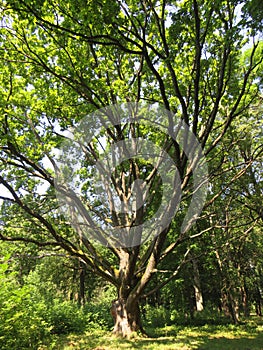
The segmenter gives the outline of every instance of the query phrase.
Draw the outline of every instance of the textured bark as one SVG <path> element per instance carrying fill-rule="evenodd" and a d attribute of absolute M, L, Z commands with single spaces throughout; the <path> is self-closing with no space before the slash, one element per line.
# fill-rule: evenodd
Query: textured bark
<path fill-rule="evenodd" d="M 112 302 L 111 313 L 113 317 L 114 321 L 114 326 L 113 333 L 120 336 L 129 338 L 133 332 L 143 331 L 142 328 L 140 316 L 140 311 L 138 301 L 131 304 L 127 304 L 126 300 L 122 299 L 117 299 Z"/>

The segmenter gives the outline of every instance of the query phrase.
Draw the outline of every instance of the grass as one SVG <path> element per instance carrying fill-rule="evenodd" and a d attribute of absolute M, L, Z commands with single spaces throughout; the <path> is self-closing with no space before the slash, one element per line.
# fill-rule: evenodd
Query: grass
<path fill-rule="evenodd" d="M 152 350 L 191 350 L 195 349 L 202 350 L 263 350 L 263 323 L 261 319 L 256 321 L 248 321 L 238 326 L 230 325 L 216 325 L 192 326 L 185 327 L 181 326 L 169 326 L 152 330 L 152 334 L 149 338 L 135 337 L 130 340 L 122 339 L 114 337 L 110 332 L 102 331 L 98 330 L 90 331 L 80 335 L 74 335 L 62 336 L 55 338 L 53 344 L 48 347 L 39 347 L 38 350 L 49 350 L 53 349 L 60 350 L 117 350 L 126 349 L 131 350 L 135 349 Z"/>

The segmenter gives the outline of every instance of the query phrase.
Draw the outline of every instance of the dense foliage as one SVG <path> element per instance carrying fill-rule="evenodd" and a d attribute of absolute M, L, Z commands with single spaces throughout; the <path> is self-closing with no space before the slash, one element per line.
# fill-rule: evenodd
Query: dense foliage
<path fill-rule="evenodd" d="M 109 292 L 103 301 L 113 305 L 116 333 L 126 335 L 141 328 L 140 309 L 145 322 L 153 322 L 151 306 L 160 306 L 159 312 L 164 322 L 189 321 L 199 312 L 221 314 L 238 324 L 241 315 L 249 316 L 251 312 L 262 313 L 262 244 L 262 170 L 263 166 L 262 99 L 263 70 L 262 15 L 257 9 L 263 6 L 260 0 L 231 0 L 111 1 L 79 0 L 55 1 L 1 0 L 0 63 L 1 70 L 0 83 L 0 198 L 1 202 L 0 221 L 1 259 L 0 313 L 4 326 L 0 330 L 1 339 L 7 347 L 33 347 L 49 334 L 82 330 L 92 322 L 103 327 L 111 327 L 110 316 L 105 321 L 106 308 L 93 300 L 101 297 L 101 289 Z M 151 218 L 157 210 L 164 191 L 157 171 L 144 159 L 132 158 L 116 167 L 111 175 L 111 188 L 107 190 L 104 182 L 100 183 L 100 197 L 96 193 L 98 185 L 94 167 L 101 154 L 101 138 L 106 150 L 121 141 L 132 142 L 136 137 L 153 142 L 164 150 L 176 164 L 182 196 L 177 213 L 155 239 L 129 247 L 101 245 L 76 230 L 58 208 L 59 204 L 55 192 L 55 178 L 58 150 L 68 136 L 66 132 L 77 126 L 83 118 L 103 107 L 122 102 L 135 102 L 133 113 L 139 103 L 161 104 L 169 112 L 166 116 L 166 130 L 172 130 L 179 119 L 195 137 L 203 150 L 208 167 L 209 183 L 206 201 L 194 224 L 189 220 L 188 230 L 181 229 L 196 191 L 193 178 L 195 166 L 182 145 L 154 125 L 140 125 L 134 121 L 98 130 L 92 125 L 93 138 L 84 148 L 84 160 L 78 174 L 81 185 L 80 206 L 87 205 L 96 218 L 103 236 L 105 227 L 132 227 Z M 127 206 L 136 180 L 148 180 L 151 190 L 144 207 L 137 203 L 132 216 L 116 213 L 113 192 Z M 84 309 L 79 308 L 73 303 L 74 298 Z M 71 194 L 63 188 L 62 195 Z"/>

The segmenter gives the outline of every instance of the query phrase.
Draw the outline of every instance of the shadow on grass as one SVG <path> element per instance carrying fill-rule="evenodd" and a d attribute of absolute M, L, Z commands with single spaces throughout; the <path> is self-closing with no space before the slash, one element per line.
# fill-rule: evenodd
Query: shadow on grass
<path fill-rule="evenodd" d="M 240 337 L 233 339 L 222 336 L 224 337 L 222 337 L 210 339 L 203 339 L 203 344 L 196 349 L 201 350 L 206 350 L 210 349 L 217 350 L 223 350 L 221 349 L 228 350 L 263 350 L 263 334 L 258 334 L 257 336 L 253 337 L 240 336 Z"/>
<path fill-rule="evenodd" d="M 238 326 L 230 325 L 214 326 L 216 325 L 197 326 L 195 327 L 191 326 L 187 327 L 181 326 L 168 326 L 157 329 L 148 329 L 149 338 L 137 337 L 129 340 L 115 337 L 109 332 L 97 330 L 87 332 L 81 335 L 71 335 L 63 338 L 59 337 L 59 341 L 55 346 L 47 349 L 66 350 L 127 350 L 137 349 L 150 350 L 234 350 L 263 350 L 263 341 L 262 324 L 250 322 Z"/>
<path fill-rule="evenodd" d="M 80 350 L 121 350 L 128 349 L 126 350 L 139 349 L 157 349 L 161 350 L 166 349 L 174 349 L 173 345 L 175 344 L 176 339 L 171 337 L 153 338 L 136 338 L 129 340 L 116 337 L 108 334 L 102 335 L 96 333 L 93 335 L 91 333 L 81 338 L 72 336 L 62 339 L 60 344 L 56 344 L 56 350 L 69 350 L 73 349 Z"/>
<path fill-rule="evenodd" d="M 224 337 L 209 339 L 208 336 L 195 337 L 189 336 L 177 338 L 168 337 L 158 338 L 138 339 L 129 341 L 125 340 L 120 340 L 117 342 L 111 343 L 111 345 L 104 342 L 100 348 L 100 346 L 88 349 L 107 350 L 109 345 L 110 345 L 110 349 L 147 349 L 174 350 L 179 349 L 214 350 L 263 350 L 263 335 L 259 335 L 254 338 L 246 337 L 245 336 L 234 339 Z"/>

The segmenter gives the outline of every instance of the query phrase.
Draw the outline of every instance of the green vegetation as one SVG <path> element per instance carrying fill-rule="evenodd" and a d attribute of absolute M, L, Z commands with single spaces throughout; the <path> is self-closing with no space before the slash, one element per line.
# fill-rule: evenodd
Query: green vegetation
<path fill-rule="evenodd" d="M 0 264 L 0 315 L 1 322 L 0 335 L 0 348 L 4 350 L 16 349 L 19 350 L 34 349 L 43 342 L 50 343 L 54 337 L 55 340 L 57 335 L 68 334 L 72 332 L 77 333 L 81 333 L 88 329 L 94 329 L 96 328 L 109 330 L 112 325 L 112 320 L 109 310 L 107 296 L 104 295 L 102 300 L 80 307 L 77 302 L 66 300 L 62 296 L 57 290 L 55 285 L 51 285 L 50 281 L 44 280 L 36 269 L 25 276 L 22 283 L 18 281 L 18 276 L 16 271 L 11 272 L 12 266 L 7 256 L 5 261 Z"/>
<path fill-rule="evenodd" d="M 70 335 L 66 337 L 60 338 L 56 344 L 56 349 L 61 350 L 81 349 L 92 350 L 90 349 L 105 350 L 132 349 L 144 349 L 155 350 L 159 349 L 166 350 L 174 350 L 178 349 L 185 350 L 192 350 L 196 349 L 203 350 L 208 350 L 212 349 L 219 350 L 262 350 L 262 346 L 263 336 L 262 332 L 263 326 L 252 325 L 251 328 L 248 324 L 243 326 L 215 326 L 207 325 L 200 327 L 187 327 L 173 326 L 157 329 L 155 334 L 159 334 L 159 337 L 147 338 L 136 338 L 128 340 L 121 339 L 117 339 L 109 333 L 96 330 L 83 334 L 80 336 L 74 335 Z"/>
<path fill-rule="evenodd" d="M 221 349 L 232 350 L 239 349 L 261 350 L 263 338 L 263 324 L 262 319 L 253 317 L 249 320 L 245 320 L 239 325 L 233 325 L 227 320 L 210 312 L 209 315 L 200 313 L 191 321 L 183 320 L 183 317 L 175 319 L 172 313 L 164 315 L 163 307 L 158 308 L 148 307 L 145 316 L 145 320 L 148 337 L 140 337 L 136 334 L 132 335 L 129 340 L 116 337 L 110 331 L 114 322 L 108 317 L 109 313 L 107 300 L 103 300 L 99 303 L 89 303 L 83 307 L 78 306 L 76 302 L 53 299 L 48 300 L 40 298 L 32 281 L 19 289 L 10 282 L 4 281 L 2 273 L 0 294 L 2 296 L 0 314 L 2 325 L 0 332 L 0 344 L 2 350 L 27 350 L 31 349 L 46 350 L 95 349 L 100 350 L 135 349 L 149 349 L 154 350 L 160 348 L 165 350 L 172 349 Z M 2 301 L 4 297 L 7 302 Z"/>
<path fill-rule="evenodd" d="M 0 348 L 4 350 L 36 350 L 39 346 L 55 349 L 71 342 L 82 348 L 171 348 L 175 346 L 203 348 L 251 348 L 262 340 L 260 334 L 263 300 L 263 237 L 262 233 L 263 153 L 263 81 L 262 0 L 0 0 Z M 154 338 L 137 338 L 145 330 Z M 111 338 L 111 331 L 127 340 Z"/>
<path fill-rule="evenodd" d="M 113 291 L 109 288 L 98 287 L 93 297 L 83 306 L 79 305 L 76 301 L 66 300 L 54 285 L 53 286 L 46 280 L 41 280 L 39 273 L 39 268 L 27 275 L 22 286 L 18 281 L 17 271 L 11 271 L 14 266 L 10 261 L 10 255 L 0 265 L 0 317 L 1 321 L 0 336 L 0 344 L 1 350 L 60 350 L 81 349 L 86 350 L 149 349 L 154 350 L 160 348 L 165 350 L 178 349 L 190 350 L 195 349 L 220 349 L 233 350 L 238 349 L 261 350 L 263 338 L 263 319 L 257 316 L 242 319 L 239 325 L 232 324 L 230 319 L 219 313 L 209 309 L 198 312 L 190 319 L 181 312 L 171 308 L 167 309 L 162 306 L 152 306 L 148 304 L 143 307 L 143 323 L 148 336 L 133 334 L 127 339 L 123 339 L 112 334 L 113 320 L 109 311 L 109 300 L 111 300 Z"/>

